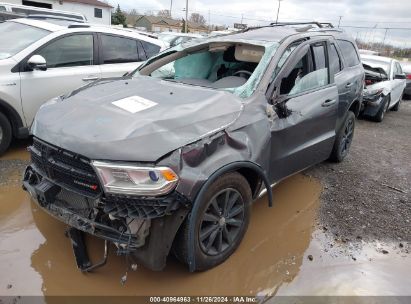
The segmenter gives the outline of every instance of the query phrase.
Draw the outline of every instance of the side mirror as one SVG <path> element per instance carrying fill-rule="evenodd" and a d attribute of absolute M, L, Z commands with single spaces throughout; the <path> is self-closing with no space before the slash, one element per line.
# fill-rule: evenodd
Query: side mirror
<path fill-rule="evenodd" d="M 394 77 L 394 79 L 402 79 L 400 80 L 406 79 L 406 75 L 404 74 L 396 74 Z"/>
<path fill-rule="evenodd" d="M 34 55 L 27 61 L 27 65 L 30 70 L 37 70 L 46 71 L 47 69 L 47 64 L 45 58 L 40 55 Z"/>

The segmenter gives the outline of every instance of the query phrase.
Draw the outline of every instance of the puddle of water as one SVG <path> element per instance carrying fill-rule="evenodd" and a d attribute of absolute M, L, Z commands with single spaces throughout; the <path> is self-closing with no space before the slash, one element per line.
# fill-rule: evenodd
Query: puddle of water
<path fill-rule="evenodd" d="M 266 198 L 262 198 L 255 203 L 249 228 L 244 240 L 237 251 L 223 264 L 209 271 L 200 273 L 189 273 L 186 268 L 171 258 L 164 272 L 154 272 L 141 267 L 135 272 L 129 272 L 125 287 L 120 285 L 120 278 L 124 275 L 126 268 L 124 257 L 115 256 L 112 249 L 107 265 L 91 274 L 82 274 L 76 268 L 69 240 L 62 235 L 66 226 L 55 220 L 31 203 L 25 193 L 18 188 L 0 188 L 0 273 L 5 274 L 0 276 L 0 294 L 5 295 L 194 295 L 259 295 L 273 294 L 283 282 L 291 282 L 298 272 L 305 252 L 310 242 L 321 186 L 317 181 L 302 175 L 297 175 L 286 180 L 274 189 L 274 208 L 268 208 Z M 93 237 L 87 237 L 88 248 L 92 261 L 98 261 L 102 254 L 103 242 Z M 5 288 L 10 284 L 12 288 Z"/>
<path fill-rule="evenodd" d="M 376 242 L 372 243 L 361 242 L 356 246 L 349 244 L 340 245 L 335 243 L 330 235 L 318 230 L 313 233 L 313 238 L 306 252 L 299 273 L 292 282 L 281 285 L 276 295 L 289 296 L 401 296 L 411 296 L 411 256 L 400 249 L 394 244 Z M 383 254 L 381 249 L 388 249 L 389 254 Z M 312 261 L 308 260 L 308 255 L 314 256 Z"/>
<path fill-rule="evenodd" d="M 30 139 L 27 139 L 23 140 L 14 140 L 11 145 L 11 146 L 6 152 L 3 156 L 0 157 L 0 160 L 29 160 L 30 156 L 26 148 L 30 145 L 31 141 Z"/>

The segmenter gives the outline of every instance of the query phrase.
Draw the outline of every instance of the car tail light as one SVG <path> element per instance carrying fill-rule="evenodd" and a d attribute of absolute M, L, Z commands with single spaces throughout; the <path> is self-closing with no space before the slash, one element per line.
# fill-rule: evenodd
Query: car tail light
<path fill-rule="evenodd" d="M 411 80 L 411 74 L 406 74 L 406 78 L 410 80 Z"/>

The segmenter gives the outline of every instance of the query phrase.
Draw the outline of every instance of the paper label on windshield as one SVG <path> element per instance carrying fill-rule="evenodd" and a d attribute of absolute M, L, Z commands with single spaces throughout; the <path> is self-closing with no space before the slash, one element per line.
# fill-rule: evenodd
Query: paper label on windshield
<path fill-rule="evenodd" d="M 133 96 L 129 97 L 112 102 L 112 104 L 130 113 L 134 114 L 141 111 L 145 110 L 157 105 L 157 103 L 141 97 L 139 96 Z"/>

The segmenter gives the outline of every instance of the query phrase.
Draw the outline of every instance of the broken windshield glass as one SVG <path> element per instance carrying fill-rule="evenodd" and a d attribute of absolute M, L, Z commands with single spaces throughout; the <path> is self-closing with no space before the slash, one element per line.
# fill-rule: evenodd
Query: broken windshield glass
<path fill-rule="evenodd" d="M 149 63 L 144 65 L 139 71 L 139 75 L 149 76 L 169 81 L 185 84 L 225 90 L 244 98 L 249 97 L 254 91 L 277 47 L 277 44 L 263 45 L 244 43 L 246 42 L 229 42 L 221 41 L 198 45 L 190 45 L 190 47 L 185 49 L 181 47 L 174 48 L 175 52 L 166 56 L 159 56 Z"/>

